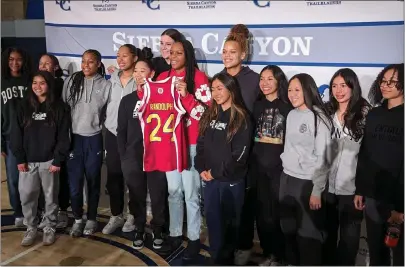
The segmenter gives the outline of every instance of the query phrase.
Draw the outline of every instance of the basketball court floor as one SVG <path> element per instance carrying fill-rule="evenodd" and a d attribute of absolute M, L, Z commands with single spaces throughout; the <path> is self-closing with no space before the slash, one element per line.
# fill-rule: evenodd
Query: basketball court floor
<path fill-rule="evenodd" d="M 198 258 L 192 262 L 185 262 L 181 259 L 188 242 L 183 242 L 183 246 L 175 251 L 161 254 L 156 253 L 152 248 L 151 235 L 148 235 L 145 248 L 139 251 L 132 248 L 132 240 L 133 233 L 122 233 L 119 229 L 112 235 L 105 235 L 101 233 L 102 228 L 107 224 L 110 214 L 108 206 L 109 201 L 104 189 L 105 181 L 105 177 L 103 177 L 98 219 L 99 225 L 99 231 L 92 236 L 74 239 L 68 235 L 69 228 L 63 231 L 57 231 L 57 241 L 52 246 L 43 246 L 41 233 L 38 237 L 34 245 L 30 247 L 23 247 L 20 245 L 25 229 L 15 227 L 9 202 L 4 164 L 2 159 L 1 169 L 1 266 L 6 265 L 21 266 L 25 265 L 46 266 L 87 266 L 91 265 L 100 266 L 105 265 L 136 266 L 184 266 L 188 265 L 197 266 L 202 266 L 206 265 L 206 260 L 209 256 L 208 251 L 207 229 L 203 225 L 201 236 L 201 240 L 203 244 Z M 257 265 L 261 258 L 257 242 L 252 260 L 248 265 Z M 70 213 L 70 227 L 74 219 Z"/>

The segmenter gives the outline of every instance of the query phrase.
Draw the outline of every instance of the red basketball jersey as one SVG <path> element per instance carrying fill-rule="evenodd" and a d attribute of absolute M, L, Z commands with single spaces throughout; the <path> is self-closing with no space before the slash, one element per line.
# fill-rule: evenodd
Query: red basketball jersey
<path fill-rule="evenodd" d="M 175 81 L 176 77 L 169 77 L 167 79 L 155 82 L 150 79 L 147 80 L 144 86 L 144 92 L 142 102 L 138 112 L 143 133 L 144 145 L 144 171 L 162 171 L 164 172 L 176 170 L 180 172 L 187 168 L 188 160 L 183 117 L 186 112 L 181 104 L 179 93 L 175 89 Z"/>

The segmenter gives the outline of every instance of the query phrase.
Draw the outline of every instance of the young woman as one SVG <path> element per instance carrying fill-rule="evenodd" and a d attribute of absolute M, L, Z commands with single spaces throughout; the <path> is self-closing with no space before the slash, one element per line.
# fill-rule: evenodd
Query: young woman
<path fill-rule="evenodd" d="M 355 209 L 354 204 L 355 185 L 357 158 L 365 127 L 365 118 L 371 105 L 361 96 L 361 87 L 356 73 L 352 69 L 345 68 L 337 71 L 333 76 L 330 82 L 330 100 L 327 106 L 329 114 L 333 119 L 334 129 L 332 135 L 332 163 L 329 175 L 329 187 L 326 195 L 327 237 L 325 244 L 325 250 L 323 254 L 324 260 L 324 264 L 328 265 L 349 266 L 354 266 L 356 261 L 359 245 L 361 225 L 363 215 L 361 211 Z"/>
<path fill-rule="evenodd" d="M 273 264 L 281 263 L 284 258 L 284 246 L 283 235 L 280 227 L 279 202 L 279 198 L 280 176 L 282 172 L 282 164 L 280 156 L 283 151 L 286 128 L 286 118 L 292 107 L 288 99 L 287 93 L 288 81 L 283 71 L 278 66 L 272 65 L 264 67 L 260 74 L 260 90 L 261 88 L 260 100 L 256 101 L 254 105 L 253 114 L 254 121 L 256 126 L 253 149 L 249 161 L 250 163 L 248 176 L 251 176 L 257 180 L 257 228 L 261 246 L 263 250 L 263 255 L 266 259 L 260 265 L 269 266 Z"/>
<path fill-rule="evenodd" d="M 70 199 L 69 186 L 66 167 L 63 161 L 59 175 L 59 194 L 58 201 L 60 210 L 58 214 L 58 223 L 56 228 L 66 228 L 68 224 L 68 217 L 67 210 L 70 205 Z M 54 94 L 55 100 L 62 99 L 62 93 L 64 80 L 61 77 L 63 76 L 63 72 L 60 66 L 59 61 L 54 55 L 49 54 L 45 54 L 41 56 L 39 63 L 39 71 L 47 71 L 53 75 L 54 79 Z M 38 207 L 40 212 L 44 211 L 45 205 L 43 192 L 41 191 Z M 46 221 L 44 216 L 38 228 L 43 229 L 46 225 Z"/>
<path fill-rule="evenodd" d="M 145 235 L 146 213 L 146 201 L 148 188 L 152 205 L 152 219 L 151 224 L 154 230 L 153 237 L 153 243 L 154 247 L 162 247 L 163 239 L 161 233 L 166 220 L 165 216 L 166 212 L 167 188 L 166 173 L 157 171 L 143 173 L 143 157 L 144 153 L 143 140 L 143 134 L 137 112 L 142 98 L 139 96 L 142 90 L 142 85 L 146 79 L 154 76 L 154 68 L 151 62 L 152 54 L 150 48 L 143 48 L 142 52 L 143 56 L 135 64 L 133 76 L 137 83 L 138 91 L 125 96 L 121 101 L 119 109 L 117 135 L 118 147 L 121 159 L 121 164 L 125 179 L 129 192 L 129 210 L 134 217 L 135 231 L 135 236 L 133 240 L 133 246 L 136 250 L 144 248 Z"/>
<path fill-rule="evenodd" d="M 25 96 L 27 88 L 30 83 L 30 77 L 32 69 L 31 59 L 25 51 L 19 48 L 8 48 L 2 53 L 1 66 L 1 95 L 2 99 L 1 112 L 1 153 L 5 160 L 9 200 L 14 212 L 15 222 L 15 227 L 24 227 L 23 220 L 23 216 L 18 188 L 19 180 L 19 173 L 17 167 L 17 161 L 10 148 L 10 136 L 12 122 L 16 117 L 16 110 L 19 103 Z"/>
<path fill-rule="evenodd" d="M 388 227 L 392 224 L 396 224 L 400 231 L 398 244 L 392 249 L 393 261 L 393 266 L 404 266 L 404 223 L 404 118 L 404 64 L 392 64 L 383 69 L 376 79 L 371 88 L 369 96 L 371 104 L 380 106 L 374 108 L 367 114 L 364 136 L 358 159 L 356 178 L 356 195 L 354 201 L 355 207 L 361 210 L 365 207 L 365 214 L 370 261 L 370 266 L 379 265 L 391 266 L 390 249 L 384 242 Z"/>
<path fill-rule="evenodd" d="M 38 198 L 41 190 L 44 190 L 45 202 L 45 227 L 43 231 L 43 241 L 44 245 L 52 245 L 55 241 L 55 230 L 57 223 L 59 181 L 58 174 L 60 170 L 61 164 L 66 158 L 69 152 L 70 142 L 69 138 L 70 116 L 68 108 L 61 100 L 55 99 L 54 92 L 54 78 L 49 72 L 41 71 L 34 75 L 32 83 L 32 90 L 28 90 L 28 95 L 26 101 L 19 106 L 16 123 L 12 125 L 11 146 L 12 150 L 17 159 L 18 169 L 20 173 L 19 184 L 19 190 L 22 206 L 23 213 L 27 224 L 27 230 L 21 244 L 28 247 L 34 243 L 37 235 L 37 226 L 38 222 L 37 215 Z"/>
<path fill-rule="evenodd" d="M 287 118 L 286 133 L 284 151 L 281 155 L 283 166 L 283 172 L 280 179 L 280 204 L 281 226 L 286 242 L 286 260 L 288 264 L 297 265 L 320 265 L 322 261 L 322 245 L 325 237 L 324 228 L 326 221 L 324 204 L 320 199 L 326 185 L 330 159 L 329 150 L 331 139 L 332 122 L 326 111 L 314 79 L 308 74 L 302 73 L 294 76 L 290 79 L 288 89 L 288 97 L 294 108 L 289 114 Z"/>
<path fill-rule="evenodd" d="M 111 91 L 111 83 L 104 78 L 105 72 L 100 53 L 98 51 L 90 49 L 85 51 L 82 57 L 81 70 L 65 80 L 63 94 L 63 100 L 68 103 L 71 109 L 72 125 L 72 147 L 67 164 L 72 209 L 75 220 L 70 232 L 71 236 L 78 237 L 83 234 L 90 235 L 96 231 L 97 227 L 97 211 L 100 193 L 101 171 L 103 159 L 103 140 L 101 131 L 104 120 L 105 109 L 110 97 Z M 87 182 L 88 199 L 87 208 L 87 221 L 85 226 L 83 220 L 83 188 L 85 177 Z"/>
<path fill-rule="evenodd" d="M 117 62 L 119 70 L 112 73 L 110 80 L 112 84 L 112 89 L 110 99 L 107 105 L 107 109 L 105 125 L 107 129 L 105 136 L 106 159 L 107 171 L 107 181 L 106 186 L 110 200 L 110 209 L 112 215 L 108 223 L 101 231 L 105 234 L 111 234 L 117 229 L 122 227 L 122 232 L 130 232 L 134 230 L 134 220 L 133 215 L 129 214 L 125 223 L 123 215 L 125 190 L 123 173 L 121 167 L 121 162 L 117 142 L 117 128 L 118 110 L 121 99 L 136 90 L 135 81 L 132 76 L 134 71 L 134 67 L 135 63 L 138 58 L 137 48 L 130 44 L 125 44 L 118 49 L 117 58 Z"/>
<path fill-rule="evenodd" d="M 47 71 L 51 73 L 55 79 L 55 99 L 61 99 L 62 97 L 63 84 L 64 82 L 62 78 L 61 78 L 63 75 L 63 71 L 60 66 L 59 61 L 54 55 L 49 54 L 45 54 L 41 56 L 39 63 L 39 70 L 43 71 Z"/>
<path fill-rule="evenodd" d="M 200 247 L 200 233 L 201 219 L 199 195 L 200 185 L 199 175 L 194 166 L 194 158 L 196 154 L 196 147 L 198 132 L 198 123 L 205 108 L 205 104 L 209 104 L 211 98 L 211 94 L 208 85 L 208 79 L 206 75 L 195 67 L 196 63 L 194 49 L 191 43 L 186 40 L 181 40 L 173 44 L 170 51 L 170 57 L 171 67 L 170 71 L 162 73 L 157 79 L 158 81 L 169 77 L 175 76 L 179 77 L 176 86 L 181 95 L 181 103 L 187 112 L 186 123 L 187 130 L 186 135 L 189 146 L 190 161 L 191 165 L 189 169 L 179 173 L 177 170 L 166 173 L 169 195 L 168 199 L 170 216 L 170 236 L 172 240 L 173 248 L 179 247 L 182 243 L 184 206 L 183 199 L 185 199 L 187 216 L 187 234 L 189 241 L 187 248 L 184 255 L 184 259 L 192 259 L 199 253 Z"/>
<path fill-rule="evenodd" d="M 210 246 L 209 250 L 213 264 L 231 264 L 233 260 L 233 254 L 237 244 L 240 219 L 243 204 L 245 189 L 245 179 L 247 172 L 247 161 L 249 154 L 252 135 L 252 126 L 248 112 L 244 105 L 239 87 L 235 78 L 225 73 L 219 73 L 213 77 L 211 90 L 214 101 L 201 118 L 195 163 L 196 168 L 205 184 L 204 188 L 206 220 L 208 229 Z"/>
<path fill-rule="evenodd" d="M 185 37 L 178 30 L 174 29 L 167 29 L 161 34 L 160 43 L 160 52 L 161 56 L 156 58 L 152 59 L 152 62 L 155 67 L 155 74 L 153 78 L 154 81 L 162 72 L 169 71 L 171 67 L 170 62 L 170 54 L 171 46 L 176 42 L 185 39 Z"/>
<path fill-rule="evenodd" d="M 259 75 L 248 67 L 246 66 L 242 66 L 243 62 L 247 59 L 250 52 L 249 49 L 249 31 L 245 25 L 241 24 L 236 24 L 231 30 L 225 41 L 222 53 L 222 58 L 225 68 L 222 72 L 229 74 L 237 79 L 241 89 L 243 100 L 250 113 L 253 111 L 253 104 L 256 101 L 260 91 L 259 84 Z M 246 192 L 240 231 L 240 237 L 237 251 L 235 255 L 235 265 L 246 265 L 251 255 L 251 250 L 253 246 L 254 232 L 254 228 L 256 201 L 256 182 L 254 177 L 248 177 L 247 184 L 247 188 Z"/>

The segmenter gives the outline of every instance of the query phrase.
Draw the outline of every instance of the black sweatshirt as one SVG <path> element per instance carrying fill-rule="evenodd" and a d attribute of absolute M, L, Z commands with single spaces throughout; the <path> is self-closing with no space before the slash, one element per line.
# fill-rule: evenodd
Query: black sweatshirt
<path fill-rule="evenodd" d="M 143 161 L 143 155 L 144 151 L 143 146 L 143 134 L 137 112 L 141 103 L 136 91 L 135 91 L 127 95 L 122 98 L 119 107 L 118 116 L 117 137 L 118 149 L 120 156 L 121 161 L 129 159 L 134 160 L 134 164 L 138 164 L 142 171 Z"/>
<path fill-rule="evenodd" d="M 224 111 L 220 108 L 218 116 L 218 120 L 211 121 L 210 125 L 206 130 L 204 135 L 198 137 L 197 144 L 197 154 L 195 158 L 195 168 L 199 173 L 210 170 L 213 178 L 220 181 L 229 182 L 239 181 L 246 177 L 248 166 L 247 162 L 252 141 L 252 124 L 248 116 L 247 120 L 247 124 L 242 126 L 235 134 L 230 142 L 227 141 L 227 131 L 230 118 L 230 109 Z"/>
<path fill-rule="evenodd" d="M 286 121 L 288 113 L 292 110 L 292 106 L 277 98 L 273 102 L 263 98 L 263 99 L 256 101 L 254 105 L 253 116 L 255 124 L 255 132 L 253 149 L 250 161 L 252 161 L 262 169 L 282 168 L 282 162 L 280 156 L 284 149 L 284 144 L 286 129 Z"/>
<path fill-rule="evenodd" d="M 40 104 L 36 113 L 26 99 L 18 107 L 16 122 L 13 125 L 11 135 L 11 149 L 17 160 L 17 164 L 39 162 L 46 162 L 53 159 L 52 165 L 60 167 L 62 162 L 66 160 L 70 147 L 69 129 L 71 124 L 69 107 L 61 101 L 57 101 L 53 104 L 55 110 L 53 126 L 49 121 L 49 111 L 47 111 L 45 103 Z M 28 116 L 32 117 L 31 125 L 24 126 L 24 119 Z"/>
<path fill-rule="evenodd" d="M 385 101 L 382 106 L 373 109 L 367 114 L 364 138 L 360 149 L 356 173 L 356 194 L 372 198 L 392 206 L 392 209 L 400 212 L 404 212 L 404 141 L 404 106 L 403 104 L 394 108 L 388 109 Z"/>
<path fill-rule="evenodd" d="M 250 112 L 253 112 L 253 107 L 254 103 L 257 99 L 260 91 L 259 83 L 260 79 L 260 75 L 248 67 L 244 66 L 240 71 L 239 73 L 234 76 L 237 80 L 240 87 L 243 100 L 247 108 Z M 225 68 L 222 72 L 222 73 L 226 73 L 226 69 Z"/>
<path fill-rule="evenodd" d="M 10 140 L 11 126 L 12 123 L 15 119 L 19 102 L 25 97 L 27 92 L 27 88 L 30 82 L 28 77 L 12 77 L 8 79 L 1 78 L 1 94 L 2 98 L 1 113 L 1 151 L 6 152 L 5 142 Z"/>
<path fill-rule="evenodd" d="M 162 57 L 152 58 L 152 63 L 155 69 L 155 74 L 153 78 L 153 80 L 157 80 L 155 79 L 162 73 L 166 71 L 170 70 L 171 66 L 171 65 L 167 63 L 165 59 Z"/>
<path fill-rule="evenodd" d="M 62 78 L 55 78 L 55 99 L 62 99 L 62 93 L 63 89 L 64 81 Z"/>

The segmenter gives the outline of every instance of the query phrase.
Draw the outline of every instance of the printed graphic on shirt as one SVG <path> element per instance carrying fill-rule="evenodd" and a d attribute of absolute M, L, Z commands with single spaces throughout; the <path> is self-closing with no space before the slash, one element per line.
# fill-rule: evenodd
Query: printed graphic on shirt
<path fill-rule="evenodd" d="M 202 85 L 197 89 L 195 93 L 195 97 L 205 103 L 209 101 L 211 99 L 211 95 L 210 88 L 205 84 Z"/>
<path fill-rule="evenodd" d="M 382 141 L 393 143 L 395 143 L 399 145 L 403 145 L 404 129 L 401 127 L 396 126 L 398 125 L 381 124 L 377 124 L 374 130 L 374 131 L 371 135 L 372 139 L 376 140 L 381 142 Z"/>
<path fill-rule="evenodd" d="M 285 122 L 285 118 L 280 112 L 278 108 L 271 108 L 269 109 L 265 109 L 263 113 L 259 117 L 256 129 L 255 136 L 255 142 L 267 143 L 276 144 L 283 144 L 284 134 L 285 136 L 284 128 Z"/>
<path fill-rule="evenodd" d="M 21 86 L 14 86 L 6 89 L 1 92 L 2 100 L 3 100 L 3 104 L 5 104 L 10 100 L 14 98 L 23 98 L 23 91 L 27 90 L 27 87 Z"/>
<path fill-rule="evenodd" d="M 133 111 L 133 118 L 138 118 L 138 111 L 141 105 L 142 105 L 142 101 L 137 101 L 137 102 Z"/>
<path fill-rule="evenodd" d="M 212 129 L 221 130 L 221 131 L 226 129 L 227 123 L 219 122 L 215 121 L 217 120 L 212 120 L 210 124 L 210 126 Z"/>
<path fill-rule="evenodd" d="M 201 117 L 205 110 L 205 109 L 202 105 L 198 105 L 192 109 L 190 114 L 190 118 L 191 117 L 196 120 L 200 120 Z"/>
<path fill-rule="evenodd" d="M 41 121 L 46 119 L 47 115 L 46 113 L 40 113 L 42 112 L 36 113 L 35 112 L 32 114 L 32 118 L 37 121 Z"/>

